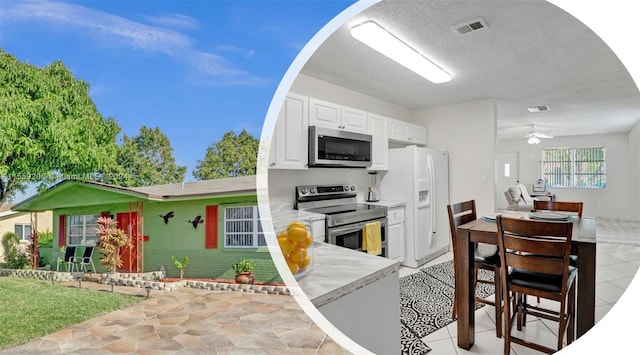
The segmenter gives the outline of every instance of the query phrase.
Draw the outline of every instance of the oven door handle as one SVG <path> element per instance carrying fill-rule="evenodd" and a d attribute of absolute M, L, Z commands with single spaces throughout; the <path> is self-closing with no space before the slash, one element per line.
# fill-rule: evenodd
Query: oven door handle
<path fill-rule="evenodd" d="M 347 226 L 341 227 L 331 228 L 330 232 L 332 236 L 333 235 L 336 235 L 345 234 L 357 231 L 363 230 L 364 229 L 364 225 L 363 223 L 359 223 L 357 224 L 352 224 Z"/>
<path fill-rule="evenodd" d="M 359 222 L 361 223 L 352 224 L 347 226 L 341 227 L 336 227 L 331 229 L 330 232 L 331 235 L 337 235 L 344 234 L 352 232 L 359 231 L 363 230 L 368 222 Z M 384 220 L 380 220 L 381 224 L 381 228 L 384 228 L 386 225 L 386 219 L 382 219 Z"/>

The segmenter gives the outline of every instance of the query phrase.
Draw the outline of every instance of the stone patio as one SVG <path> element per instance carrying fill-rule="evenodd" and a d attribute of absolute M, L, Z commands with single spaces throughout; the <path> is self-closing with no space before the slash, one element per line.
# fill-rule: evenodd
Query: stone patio
<path fill-rule="evenodd" d="M 286 295 L 225 290 L 221 291 L 192 288 L 180 288 L 173 291 L 151 290 L 149 298 L 137 304 L 66 328 L 13 348 L 6 349 L 1 353 L 44 354 L 58 353 L 87 354 L 114 353 L 161 354 L 348 354 L 309 319 L 292 296 Z M 114 291 L 146 297 L 148 292 L 143 288 L 120 286 L 114 286 Z M 112 286 L 91 282 L 82 282 L 80 286 L 109 292 Z M 78 282 L 60 283 L 61 287 L 78 287 Z"/>

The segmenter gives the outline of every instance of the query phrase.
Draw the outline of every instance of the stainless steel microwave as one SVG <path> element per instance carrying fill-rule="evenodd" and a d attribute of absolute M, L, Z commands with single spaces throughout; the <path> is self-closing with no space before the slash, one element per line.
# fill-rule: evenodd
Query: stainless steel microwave
<path fill-rule="evenodd" d="M 363 168 L 371 166 L 372 139 L 371 135 L 349 132 L 340 130 L 314 126 L 309 126 L 309 167 L 356 167 Z"/>

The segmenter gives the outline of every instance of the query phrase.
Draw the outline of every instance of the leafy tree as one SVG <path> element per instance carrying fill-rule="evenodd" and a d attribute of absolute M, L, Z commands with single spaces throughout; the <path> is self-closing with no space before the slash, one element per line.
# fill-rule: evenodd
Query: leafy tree
<path fill-rule="evenodd" d="M 110 174 L 105 174 L 104 182 L 122 186 L 145 186 L 179 182 L 183 181 L 186 173 L 186 166 L 177 166 L 173 155 L 173 149 L 167 136 L 162 133 L 159 128 L 149 128 L 142 125 L 138 136 L 133 137 L 123 136 L 123 144 L 118 147 L 117 160 L 118 166 L 113 168 Z"/>
<path fill-rule="evenodd" d="M 115 120 L 102 117 L 89 95 L 89 85 L 81 80 L 76 79 L 60 60 L 44 68 L 40 68 L 19 61 L 13 56 L 0 49 L 0 206 L 19 191 L 24 191 L 28 183 L 51 183 L 64 179 L 89 180 L 94 173 L 107 170 L 110 165 L 115 164 L 116 150 L 116 136 L 120 130 Z"/>
<path fill-rule="evenodd" d="M 259 140 L 253 137 L 244 129 L 238 136 L 232 131 L 225 133 L 221 140 L 211 145 L 207 149 L 204 160 L 198 160 L 198 164 L 193 172 L 194 179 L 202 180 L 252 175 L 256 173 L 257 156 L 259 144 Z"/>

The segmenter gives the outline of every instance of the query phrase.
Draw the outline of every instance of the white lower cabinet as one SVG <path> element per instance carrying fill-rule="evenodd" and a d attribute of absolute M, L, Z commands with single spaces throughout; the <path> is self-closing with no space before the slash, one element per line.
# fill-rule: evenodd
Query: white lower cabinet
<path fill-rule="evenodd" d="M 387 237 L 388 249 L 387 253 L 388 258 L 401 262 L 403 262 L 405 258 L 404 252 L 405 236 L 404 214 L 405 208 L 403 206 L 388 208 L 388 214 Z"/>

